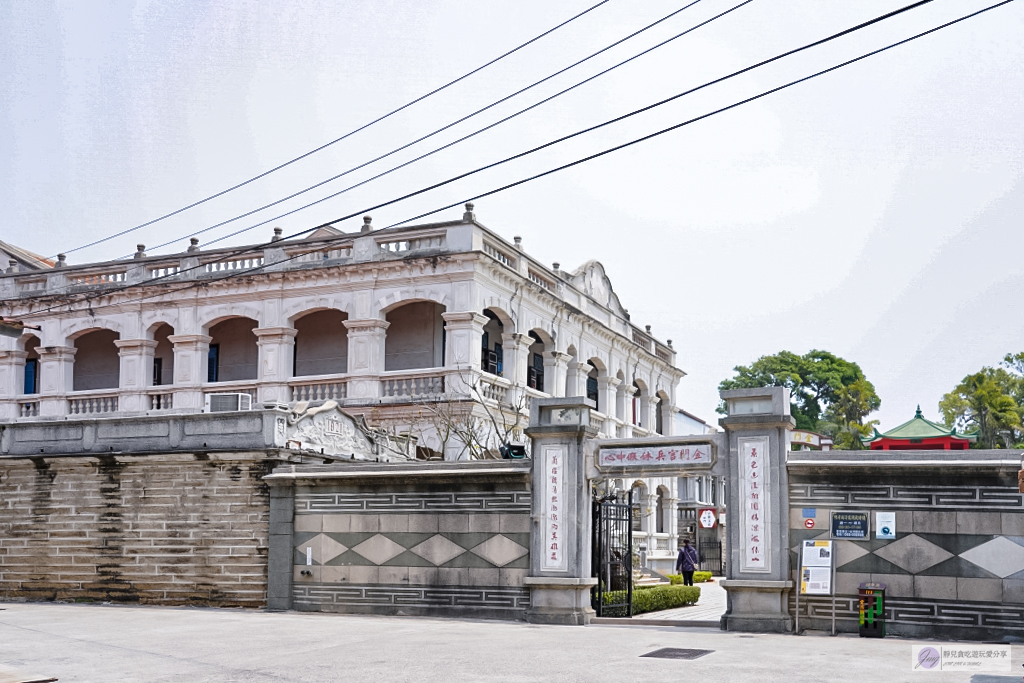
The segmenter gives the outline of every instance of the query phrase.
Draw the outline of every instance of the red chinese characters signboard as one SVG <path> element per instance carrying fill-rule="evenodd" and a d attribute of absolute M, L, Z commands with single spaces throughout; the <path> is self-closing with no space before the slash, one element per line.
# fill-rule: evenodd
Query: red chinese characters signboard
<path fill-rule="evenodd" d="M 611 447 L 601 448 L 598 455 L 598 464 L 599 468 L 640 467 L 647 469 L 653 469 L 661 467 L 677 467 L 681 465 L 712 465 L 711 446 L 706 444 L 683 444 L 648 446 Z"/>
<path fill-rule="evenodd" d="M 767 438 L 740 438 L 739 442 L 740 456 L 740 495 L 744 508 L 740 527 L 741 557 L 741 572 L 771 572 L 769 549 L 771 524 L 769 500 L 769 446 Z"/>

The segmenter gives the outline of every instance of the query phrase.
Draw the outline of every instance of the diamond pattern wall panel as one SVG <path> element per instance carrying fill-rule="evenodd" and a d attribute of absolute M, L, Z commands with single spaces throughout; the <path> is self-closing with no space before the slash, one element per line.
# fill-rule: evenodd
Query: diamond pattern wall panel
<path fill-rule="evenodd" d="M 950 558 L 953 554 L 933 543 L 915 534 L 911 534 L 893 542 L 875 551 L 876 555 L 909 572 L 915 574 L 925 570 Z"/>
<path fill-rule="evenodd" d="M 960 554 L 960 557 L 992 573 L 1001 578 L 1005 578 L 1011 575 L 1024 570 L 1024 547 L 1004 537 L 1000 536 L 988 542 Z"/>

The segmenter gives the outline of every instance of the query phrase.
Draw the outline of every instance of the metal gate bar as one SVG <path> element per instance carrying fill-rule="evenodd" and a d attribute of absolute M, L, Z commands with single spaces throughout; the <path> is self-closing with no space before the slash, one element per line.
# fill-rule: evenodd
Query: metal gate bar
<path fill-rule="evenodd" d="M 629 490 L 624 501 L 616 497 L 595 500 L 593 504 L 593 574 L 599 579 L 592 592 L 592 605 L 598 617 L 631 617 L 632 605 L 632 491 Z"/>

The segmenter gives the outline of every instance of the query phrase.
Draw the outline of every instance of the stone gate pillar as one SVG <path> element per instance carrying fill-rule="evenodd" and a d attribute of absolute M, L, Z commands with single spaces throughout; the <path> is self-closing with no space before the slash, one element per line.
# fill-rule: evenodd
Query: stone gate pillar
<path fill-rule="evenodd" d="M 786 461 L 789 446 L 787 432 L 796 426 L 790 414 L 790 390 L 779 387 L 727 390 L 719 393 L 726 404 L 727 416 L 718 421 L 725 431 L 724 459 L 726 464 L 728 517 L 727 532 L 727 579 L 721 583 L 727 592 L 727 610 L 721 621 L 722 630 L 768 632 L 789 632 L 794 627 L 787 600 L 791 591 L 788 511 L 789 507 Z"/>
<path fill-rule="evenodd" d="M 594 613 L 590 605 L 590 590 L 597 580 L 591 577 L 591 533 L 590 494 L 584 458 L 584 438 L 595 438 L 597 432 L 589 426 L 590 410 L 584 397 L 536 399 L 531 404 L 530 426 L 525 433 L 532 438 L 532 511 L 530 573 L 523 584 L 531 589 L 531 606 L 527 613 L 527 620 L 534 623 L 586 625 Z"/>

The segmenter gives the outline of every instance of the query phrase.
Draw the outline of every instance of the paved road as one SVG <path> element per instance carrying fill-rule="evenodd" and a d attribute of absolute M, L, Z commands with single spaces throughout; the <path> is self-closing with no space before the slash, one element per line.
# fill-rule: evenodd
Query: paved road
<path fill-rule="evenodd" d="M 707 582 L 695 584 L 701 588 L 701 596 L 697 604 L 691 606 L 638 615 L 633 619 L 647 619 L 689 621 L 716 621 L 726 612 L 726 590 L 718 583 L 722 577 L 715 577 L 713 582 Z"/>
<path fill-rule="evenodd" d="M 62 682 L 283 682 L 361 681 L 426 683 L 555 681 L 572 683 L 601 681 L 654 683 L 690 681 L 696 683 L 777 682 L 970 681 L 977 683 L 1019 683 L 1021 676 L 971 676 L 944 673 L 916 674 L 910 671 L 911 640 L 816 636 L 742 635 L 701 628 L 630 626 L 556 627 L 485 621 L 347 616 L 229 610 L 113 606 L 0 603 L 0 665 L 59 677 Z M 694 661 L 645 658 L 639 656 L 663 647 L 708 649 L 714 652 Z M 1013 648 L 1016 671 L 1024 659 L 1024 648 Z"/>

